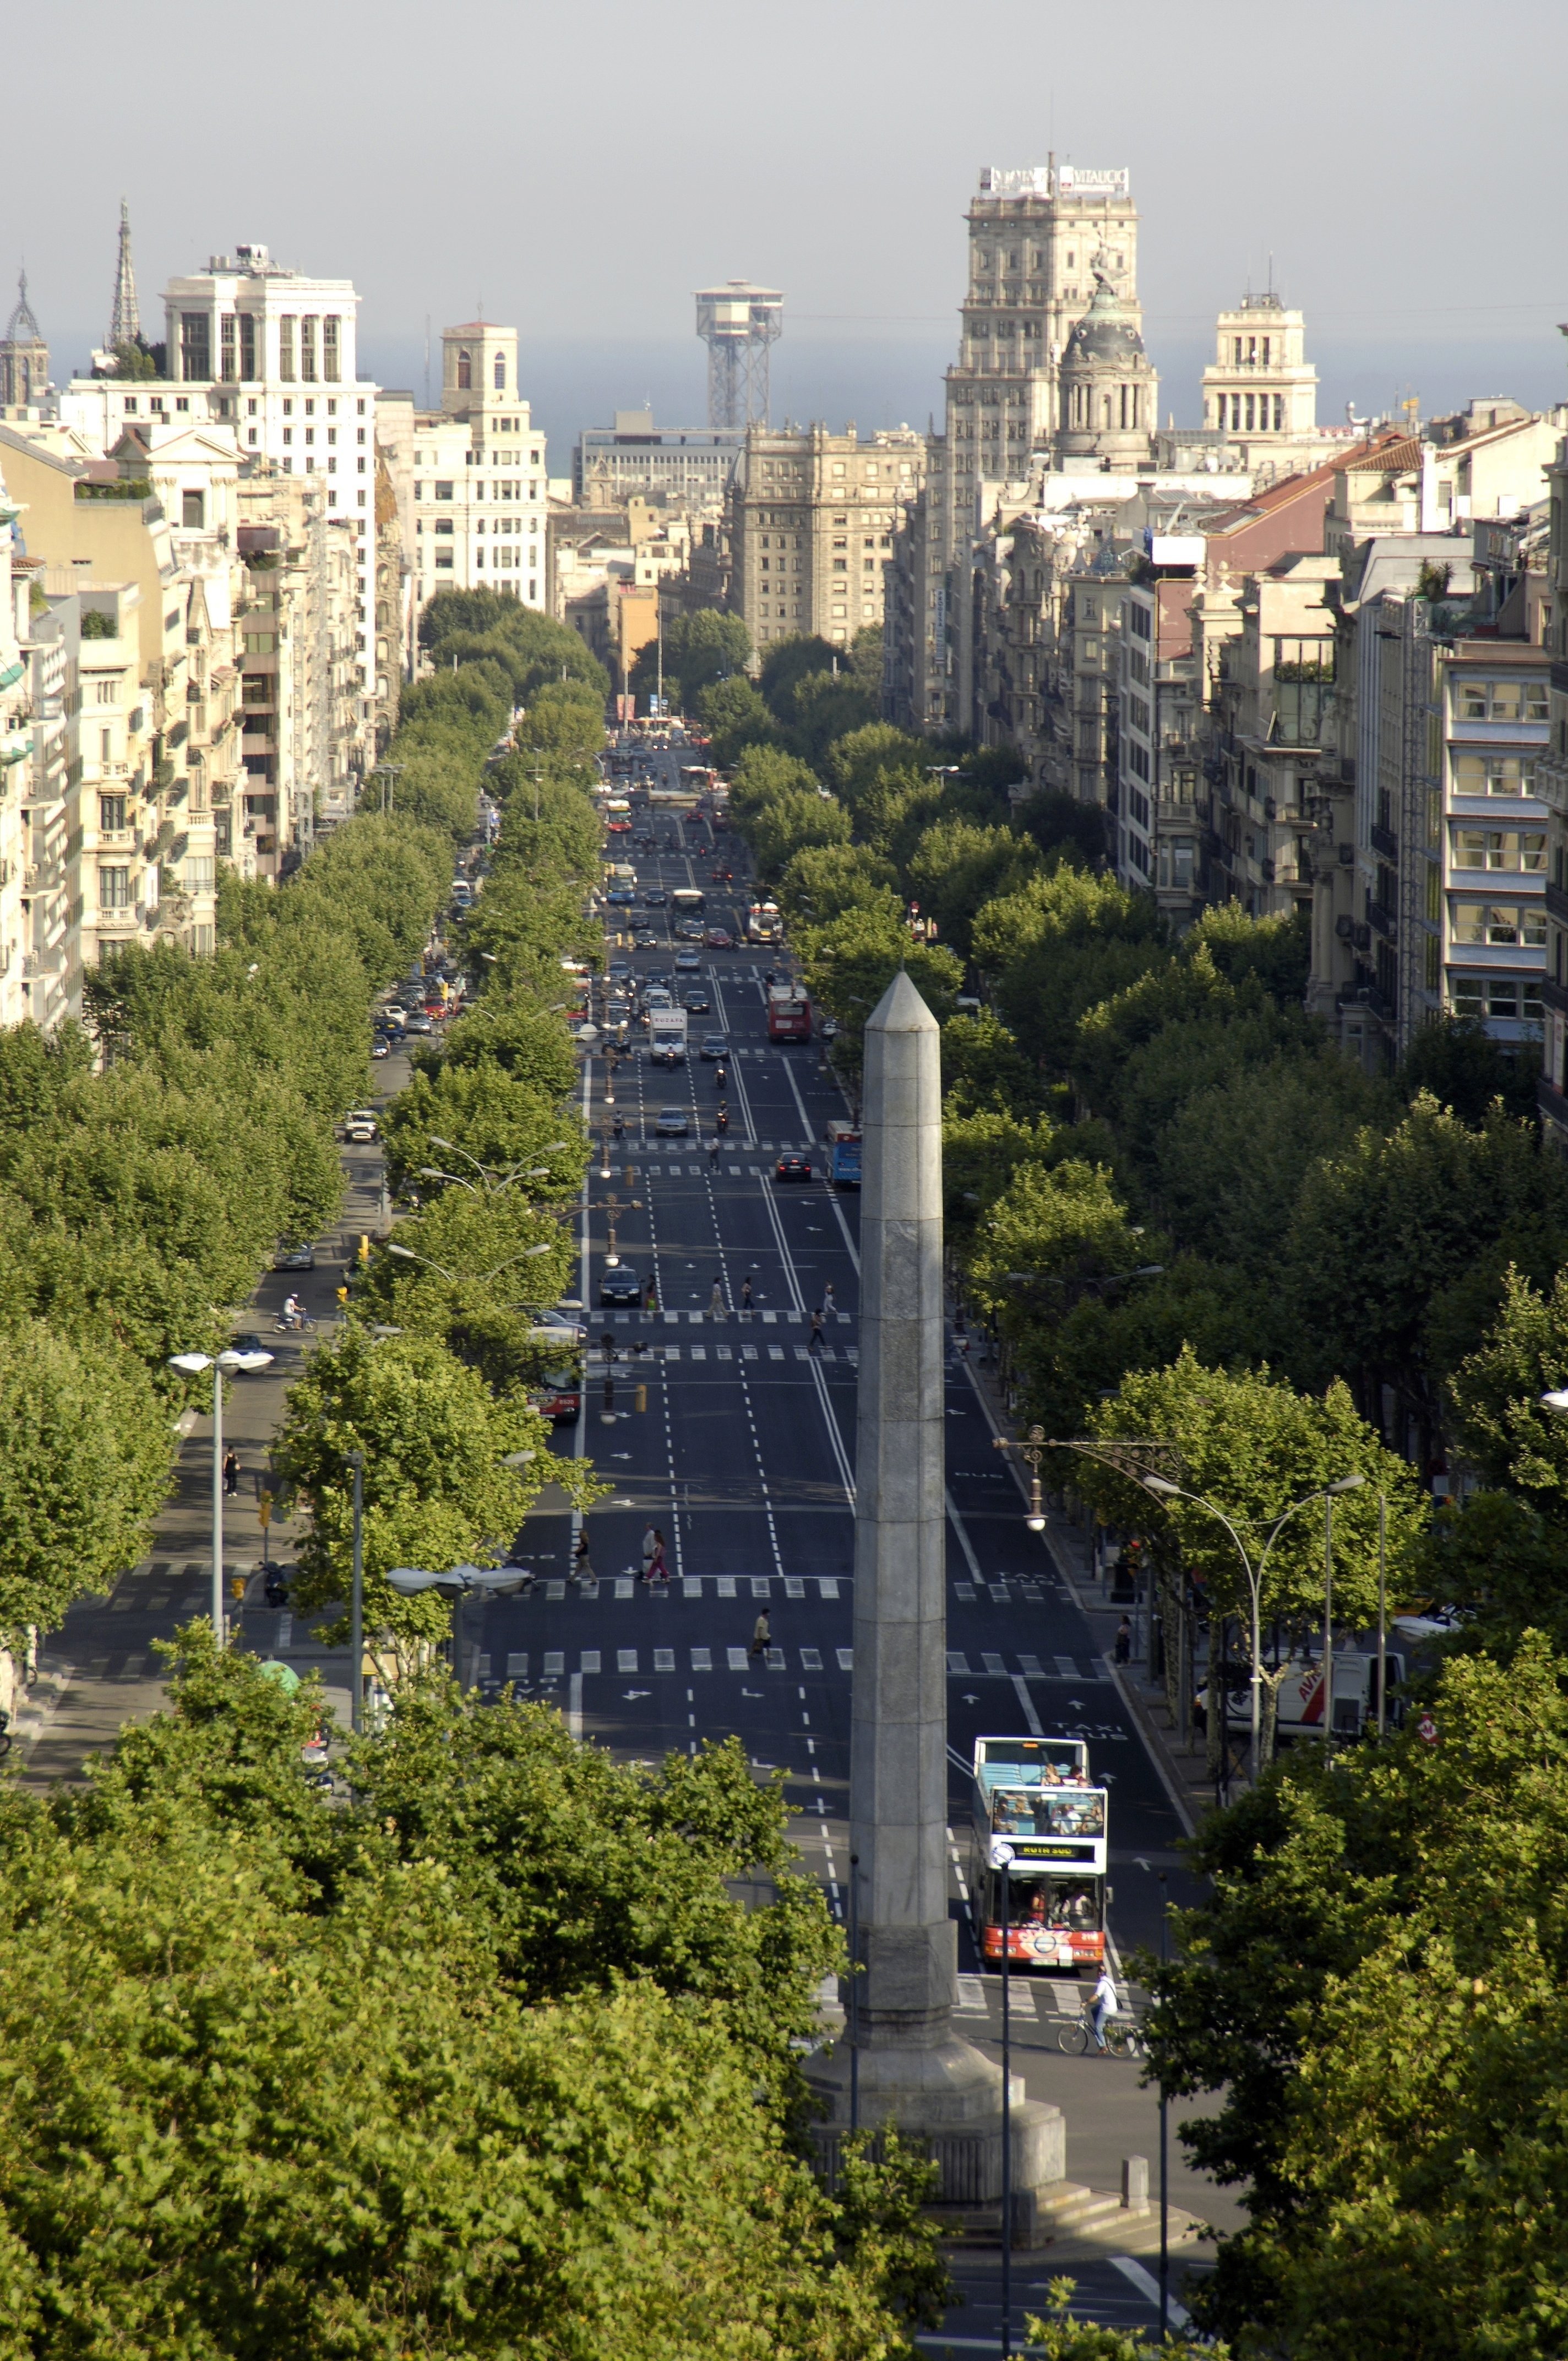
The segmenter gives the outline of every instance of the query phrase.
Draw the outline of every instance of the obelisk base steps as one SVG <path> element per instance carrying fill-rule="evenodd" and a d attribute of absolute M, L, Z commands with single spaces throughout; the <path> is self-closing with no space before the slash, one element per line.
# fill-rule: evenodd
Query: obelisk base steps
<path fill-rule="evenodd" d="M 933 2202 L 961 2205 L 993 2204 L 1001 2199 L 1003 2180 L 1002 2069 L 972 2044 L 955 2036 L 926 2048 L 861 2048 L 859 2059 L 859 2118 L 861 2130 L 875 2135 L 890 2127 L 937 2162 L 940 2175 Z M 1041 2191 L 1066 2179 L 1066 2125 L 1059 2108 L 1025 2098 L 1021 2077 L 1013 2075 L 1010 2117 L 1014 2191 Z M 837 2180 L 841 2147 L 850 2133 L 850 2049 L 842 2039 L 830 2050 L 817 2053 L 806 2065 L 806 2081 L 825 2108 L 825 2117 L 812 2130 L 819 2166 L 830 2187 Z"/>

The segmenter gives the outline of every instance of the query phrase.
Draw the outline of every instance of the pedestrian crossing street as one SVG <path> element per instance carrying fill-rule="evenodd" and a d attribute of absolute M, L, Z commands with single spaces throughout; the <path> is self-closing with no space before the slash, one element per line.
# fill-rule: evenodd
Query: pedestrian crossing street
<path fill-rule="evenodd" d="M 635 1323 L 645 1327 L 661 1321 L 665 1326 L 678 1325 L 684 1318 L 689 1325 L 699 1326 L 710 1323 L 716 1316 L 705 1310 L 667 1310 L 658 1312 L 626 1310 L 602 1311 L 592 1316 L 622 1327 Z M 801 1310 L 754 1310 L 718 1315 L 720 1321 L 731 1315 L 740 1323 L 802 1325 L 806 1316 Z M 830 1315 L 840 1326 L 851 1324 L 851 1314 L 839 1311 Z"/>
<path fill-rule="evenodd" d="M 853 1647 L 787 1649 L 776 1643 L 755 1654 L 743 1644 L 698 1644 L 683 1647 L 600 1647 L 510 1652 L 502 1667 L 488 1653 L 479 1659 L 480 1684 L 529 1683 L 536 1665 L 538 1677 L 546 1681 L 566 1676 L 568 1670 L 585 1675 L 731 1672 L 853 1673 Z M 950 1678 L 1018 1680 L 1091 1686 L 1109 1682 L 1110 1675 L 1101 1666 L 1080 1669 L 1071 1658 L 1056 1656 L 1047 1671 L 1035 1653 L 984 1651 L 972 1664 L 965 1652 L 948 1652 L 947 1667 Z M 700 1594 L 704 1578 L 689 1577 L 672 1586 L 674 1591 Z M 616 1595 L 630 1594 L 634 1577 L 618 1577 Z M 735 1595 L 734 1578 L 718 1577 L 721 1595 Z M 561 1579 L 543 1586 L 547 1596 L 560 1595 L 566 1586 Z M 583 1586 L 589 1594 L 606 1586 L 590 1584 Z M 765 1591 L 768 1585 L 758 1581 L 751 1588 Z"/>
<path fill-rule="evenodd" d="M 624 1167 L 633 1174 L 648 1177 L 699 1177 L 722 1163 L 729 1177 L 765 1177 L 762 1166 L 719 1159 L 711 1166 L 705 1156 L 703 1162 L 641 1162 L 633 1157 Z M 768 1140 L 746 1139 L 734 1142 L 733 1146 L 749 1152 L 816 1154 L 826 1155 L 821 1142 L 777 1143 Z"/>

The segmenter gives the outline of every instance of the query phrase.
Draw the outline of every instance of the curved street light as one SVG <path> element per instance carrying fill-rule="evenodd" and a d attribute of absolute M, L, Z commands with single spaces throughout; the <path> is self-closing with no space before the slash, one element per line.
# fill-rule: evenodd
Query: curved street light
<path fill-rule="evenodd" d="M 214 1378 L 213 1426 L 212 1587 L 211 1603 L 214 1636 L 220 1648 L 225 1642 L 223 1486 L 223 1378 L 226 1372 L 257 1373 L 271 1365 L 275 1356 L 266 1349 L 245 1350 L 229 1348 L 214 1356 L 198 1351 L 170 1356 L 169 1365 L 188 1376 L 199 1376 L 210 1368 Z"/>

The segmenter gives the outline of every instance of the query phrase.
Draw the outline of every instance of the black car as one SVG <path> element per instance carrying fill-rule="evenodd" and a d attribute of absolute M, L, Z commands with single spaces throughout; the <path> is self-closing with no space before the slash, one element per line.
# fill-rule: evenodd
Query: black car
<path fill-rule="evenodd" d="M 710 1014 L 711 1004 L 707 992 L 699 988 L 686 994 L 683 1004 L 688 1014 Z"/>
<path fill-rule="evenodd" d="M 791 1153 L 781 1156 L 776 1162 L 773 1178 L 776 1183 L 808 1182 L 812 1180 L 812 1166 L 808 1158 Z"/>
<path fill-rule="evenodd" d="M 667 894 L 663 888 L 652 887 L 644 890 L 642 897 L 645 907 L 661 908 L 667 906 L 668 899 Z"/>
<path fill-rule="evenodd" d="M 599 1294 L 600 1306 L 636 1308 L 641 1301 L 641 1285 L 635 1271 L 628 1264 L 619 1263 L 607 1266 L 601 1277 Z"/>

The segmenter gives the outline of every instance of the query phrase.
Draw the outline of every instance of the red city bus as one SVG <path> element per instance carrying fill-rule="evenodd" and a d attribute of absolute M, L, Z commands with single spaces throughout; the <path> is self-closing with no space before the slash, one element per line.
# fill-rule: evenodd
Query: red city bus
<path fill-rule="evenodd" d="M 770 985 L 767 992 L 767 1031 L 770 1041 L 806 1040 L 811 1037 L 811 1006 L 806 986 L 795 984 Z"/>

